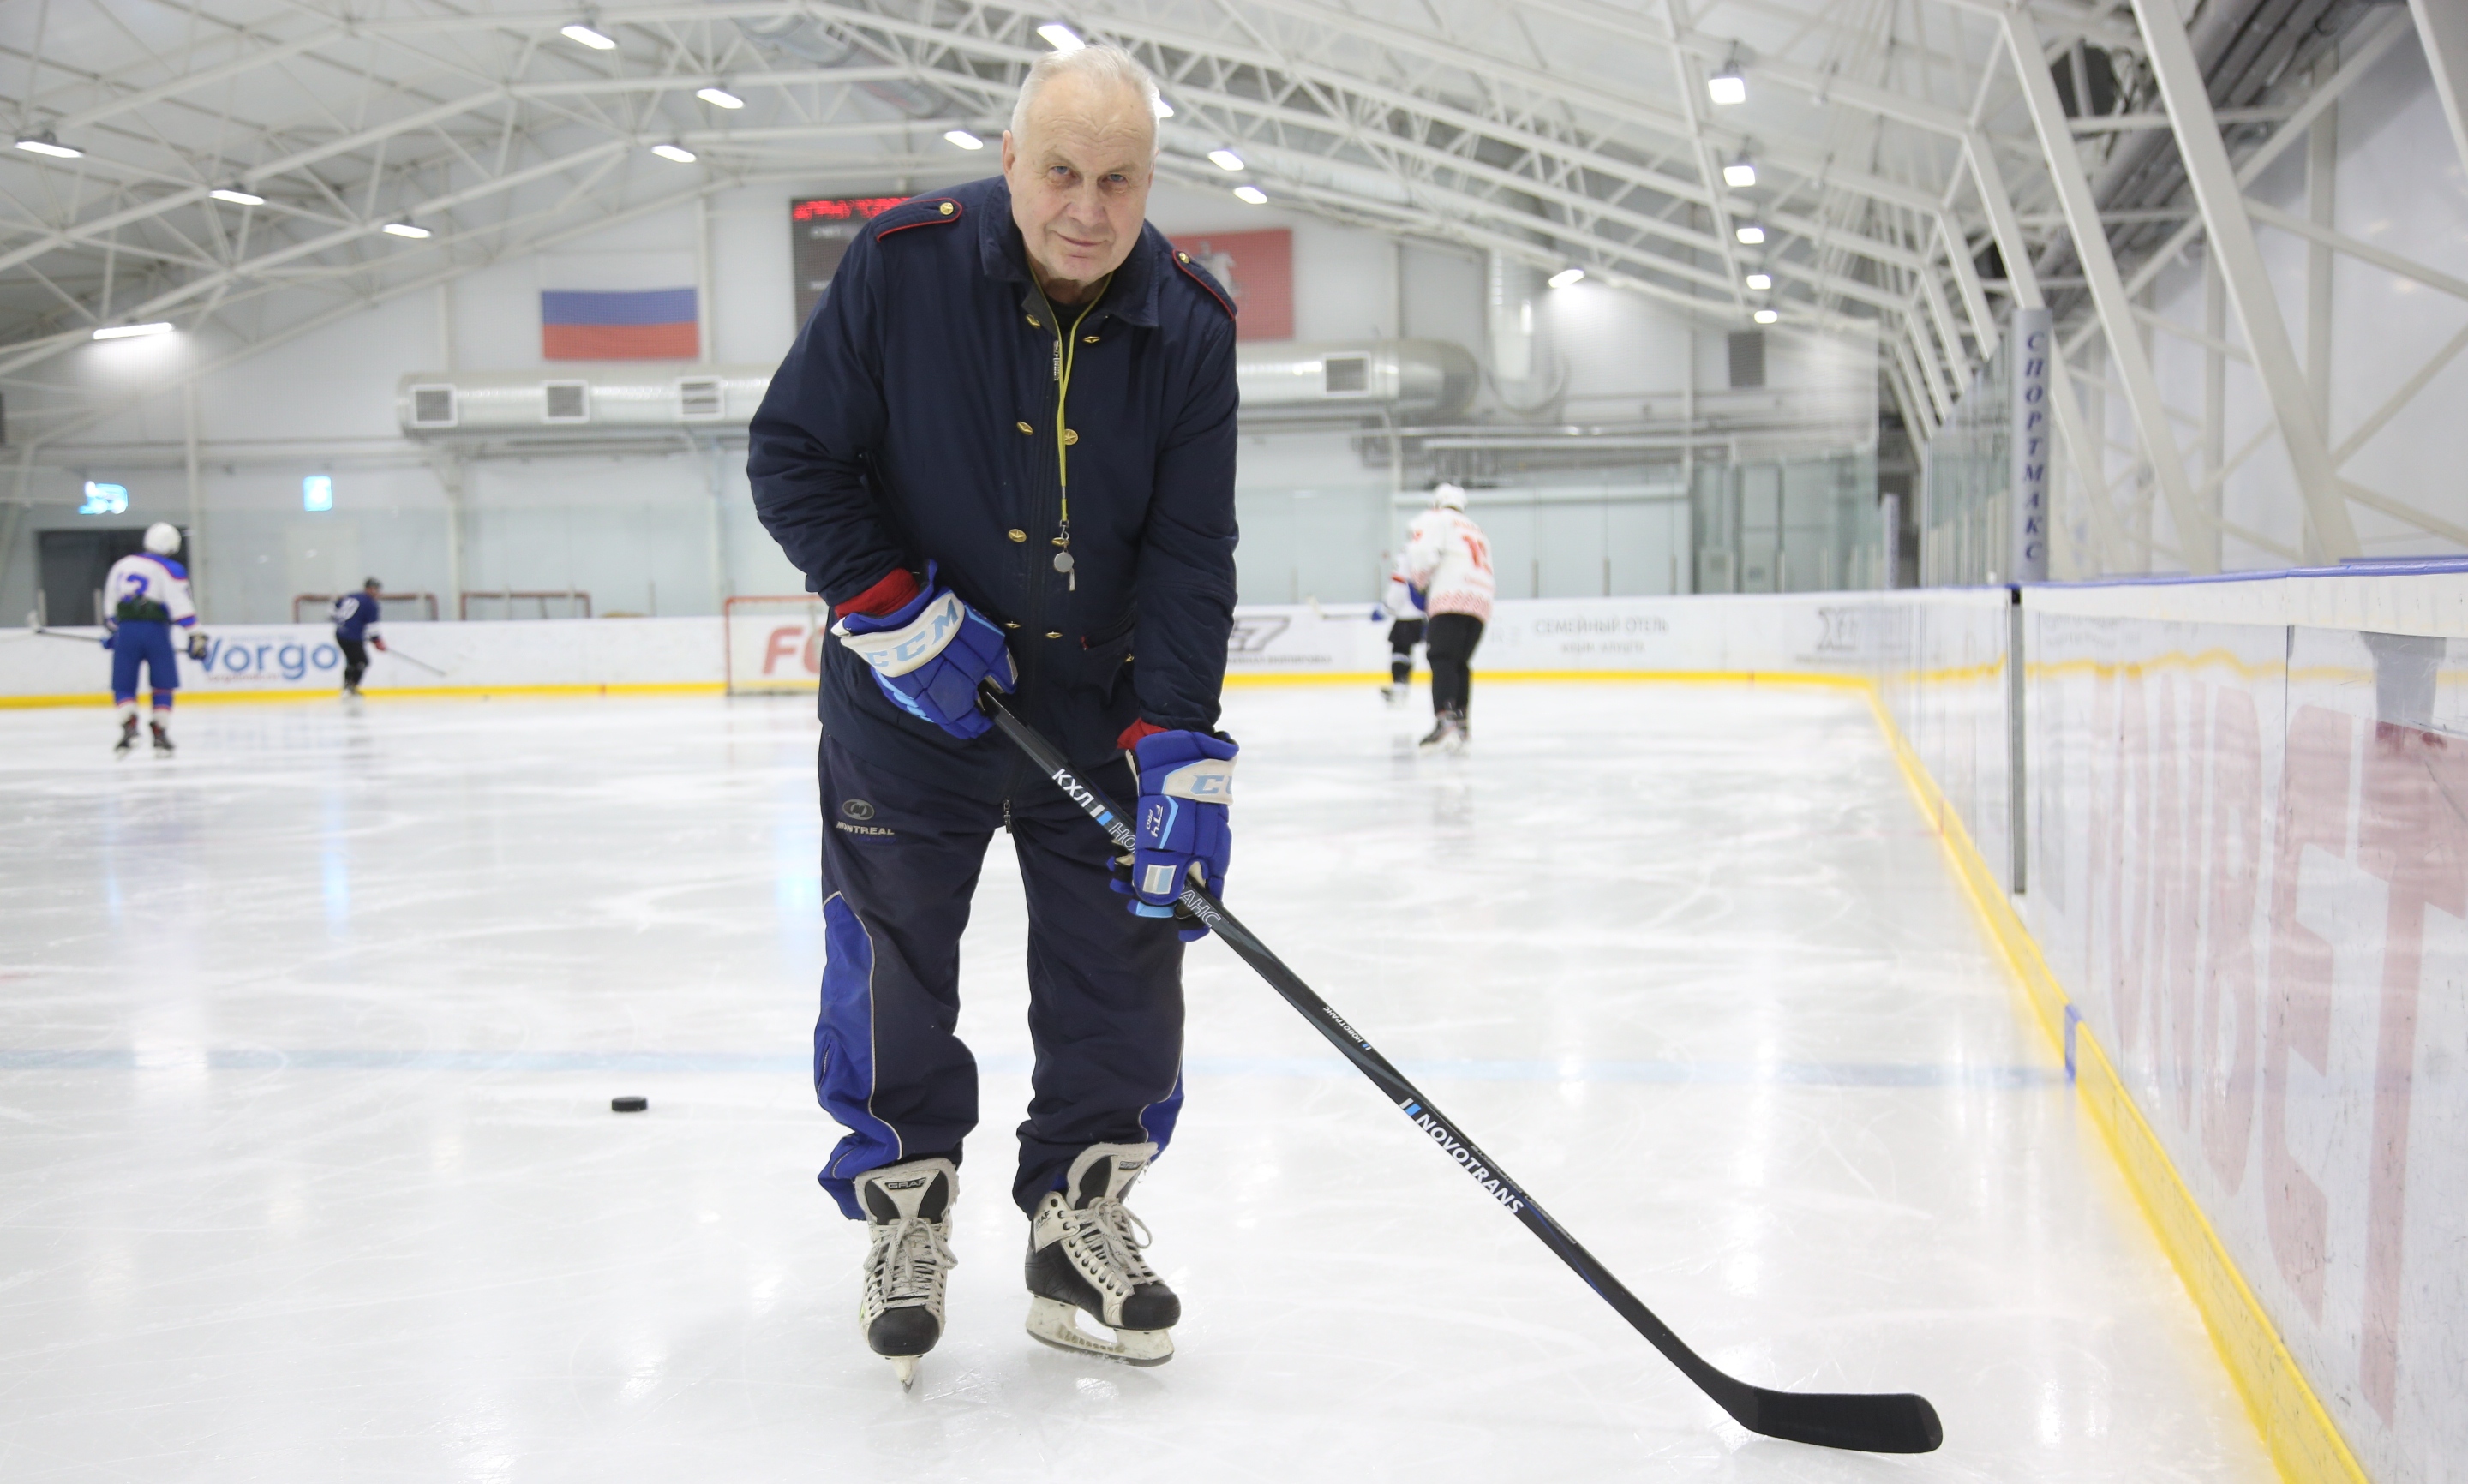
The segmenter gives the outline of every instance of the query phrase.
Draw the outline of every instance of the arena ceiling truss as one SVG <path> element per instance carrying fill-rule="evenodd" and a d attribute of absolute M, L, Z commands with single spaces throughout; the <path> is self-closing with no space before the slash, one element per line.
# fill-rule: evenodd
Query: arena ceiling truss
<path fill-rule="evenodd" d="M 2365 427 L 2333 445 L 2261 274 L 2256 229 L 2288 232 L 2458 298 L 2468 284 L 2244 195 L 2393 46 L 2424 48 L 2467 158 L 2468 25 L 2445 0 L 2205 0 L 2186 17 L 2163 0 L 1102 0 L 1032 8 L 968 0 L 762 0 L 555 6 L 405 0 L 19 0 L 0 11 L 0 99 L 19 147 L 0 150 L 0 383 L 20 465 L 161 387 L 96 386 L 63 354 L 113 328 L 162 320 L 199 333 L 193 380 L 370 306 L 642 216 L 750 184 L 921 188 L 992 169 L 944 136 L 997 137 L 1018 80 L 1055 24 L 1131 49 L 1165 81 L 1164 174 L 1209 191 L 1247 182 L 1283 206 L 1612 282 L 1711 325 L 1875 338 L 1893 400 L 1920 440 L 1943 423 L 2017 304 L 2055 311 L 2069 371 L 2056 398 L 2078 513 L 2077 569 L 2123 570 L 2149 563 L 2155 542 L 2118 503 L 2154 491 L 2195 571 L 2216 563 L 2222 523 L 2217 491 L 2228 468 L 2274 442 L 2295 470 L 2309 512 L 2304 556 L 2353 555 L 2358 502 L 2468 544 L 2468 531 L 2342 478 L 2339 465 L 2464 348 L 2467 331 Z M 2272 398 L 2274 427 L 2197 481 L 2186 451 L 2217 432 L 2160 397 L 2143 337 L 2156 330 L 2252 366 Z M 2205 327 L 2163 320 L 2143 292 L 2197 243 L 2234 313 Z M 2131 450 L 2105 447 L 2080 404 L 2088 389 L 2123 399 L 2141 436 Z M 1746 101 L 1716 103 L 1708 79 L 1737 74 Z M 1245 163 L 1238 180 L 1208 158 L 1229 148 Z"/>

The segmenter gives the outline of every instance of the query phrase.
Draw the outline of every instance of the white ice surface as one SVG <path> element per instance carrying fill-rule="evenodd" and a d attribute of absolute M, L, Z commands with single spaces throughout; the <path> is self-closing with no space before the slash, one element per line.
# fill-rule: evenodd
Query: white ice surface
<path fill-rule="evenodd" d="M 177 759 L 112 761 L 102 711 L 0 714 L 0 1479 L 108 1480 L 2266 1480 L 2270 1465 L 2188 1302 L 1979 934 L 1861 702 L 1837 695 L 1741 688 L 1483 687 L 1470 757 L 1413 757 L 1424 717 L 1383 711 L 1368 689 L 1233 692 L 1226 725 L 1245 742 L 1230 905 L 1715 1364 L 1769 1386 L 1922 1391 L 1946 1422 L 1940 1453 L 1862 1458 L 1757 1438 L 1730 1424 L 1216 943 L 1190 956 L 1190 1096 L 1177 1141 L 1133 1199 L 1186 1313 L 1171 1365 L 1132 1371 L 1029 1341 L 1008 1146 L 1026 1094 L 1022 912 L 1009 852 L 996 840 L 966 947 L 964 1032 L 984 1061 L 986 1119 L 964 1169 L 950 1331 L 905 1395 L 853 1325 L 861 1228 L 839 1219 L 811 1176 L 835 1136 L 805 1081 L 818 956 L 812 719 L 791 701 L 377 702 L 183 710 Z M 610 1114 L 610 1095 L 640 1092 L 649 1114 Z"/>

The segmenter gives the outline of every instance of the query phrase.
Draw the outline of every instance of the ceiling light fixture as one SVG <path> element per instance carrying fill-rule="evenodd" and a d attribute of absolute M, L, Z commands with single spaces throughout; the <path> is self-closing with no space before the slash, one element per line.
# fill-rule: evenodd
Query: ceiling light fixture
<path fill-rule="evenodd" d="M 1154 101 L 1153 106 L 1154 116 L 1160 121 L 1175 116 L 1176 110 L 1160 94 Z"/>
<path fill-rule="evenodd" d="M 1738 226 L 1735 231 L 1735 236 L 1738 242 L 1745 245 L 1758 245 L 1766 242 L 1766 234 L 1762 226 L 1751 223 L 1745 223 Z"/>
<path fill-rule="evenodd" d="M 1733 189 L 1747 189 L 1754 186 L 1758 178 L 1754 163 L 1744 150 L 1736 159 L 1723 168 L 1723 174 L 1725 185 Z"/>
<path fill-rule="evenodd" d="M 1571 266 L 1550 276 L 1546 281 L 1548 286 L 1555 289 L 1565 288 L 1585 279 L 1587 275 L 1582 267 Z"/>
<path fill-rule="evenodd" d="M 1772 282 L 1771 275 L 1763 272 L 1750 272 L 1745 276 L 1745 286 L 1751 291 L 1766 291 L 1771 289 Z"/>
<path fill-rule="evenodd" d="M 1263 205 L 1268 203 L 1268 197 L 1263 191 L 1248 185 L 1234 188 L 1232 194 L 1239 199 L 1250 205 Z"/>
<path fill-rule="evenodd" d="M 415 224 L 407 220 L 398 220 L 385 223 L 381 229 L 386 234 L 414 240 L 426 240 L 434 236 L 431 230 Z"/>
<path fill-rule="evenodd" d="M 592 49 L 603 51 L 615 49 L 618 44 L 614 39 L 585 23 L 579 22 L 561 27 L 560 34 L 573 41 Z"/>
<path fill-rule="evenodd" d="M 14 143 L 16 148 L 54 158 L 70 159 L 82 157 L 83 151 L 73 147 L 60 144 L 52 131 L 46 130 L 38 134 L 17 138 Z"/>
<path fill-rule="evenodd" d="M 1059 22 L 1042 24 L 1037 28 L 1037 34 L 1058 52 L 1070 53 L 1083 49 L 1086 43 L 1068 26 Z"/>
<path fill-rule="evenodd" d="M 977 150 L 984 148 L 985 141 L 978 136 L 965 129 L 951 129 L 941 136 L 951 145 L 966 150 Z"/>
<path fill-rule="evenodd" d="M 153 336 L 171 332 L 175 327 L 171 322 L 151 322 L 149 323 L 99 328 L 92 332 L 93 340 L 103 340 Z"/>
<path fill-rule="evenodd" d="M 1778 312 L 1771 308 L 1761 308 L 1753 312 L 1752 318 L 1754 322 L 1760 325 L 1771 325 L 1778 322 L 1779 316 Z"/>
<path fill-rule="evenodd" d="M 697 158 L 696 153 L 676 144 L 664 142 L 651 147 L 651 152 L 665 160 L 680 164 L 694 164 Z"/>
<path fill-rule="evenodd" d="M 1206 157 L 1221 169 L 1230 172 L 1243 171 L 1246 167 L 1245 162 L 1233 149 L 1221 148 L 1210 151 Z"/>
<path fill-rule="evenodd" d="M 746 105 L 744 100 L 722 86 L 715 84 L 697 90 L 696 97 L 717 107 L 733 110 L 740 109 Z"/>
<path fill-rule="evenodd" d="M 264 197 L 237 186 L 213 189 L 208 194 L 214 199 L 240 206 L 257 206 L 265 204 Z"/>
<path fill-rule="evenodd" d="M 1708 77 L 1706 84 L 1710 101 L 1717 105 L 1732 105 L 1744 103 L 1747 96 L 1746 80 L 1736 61 L 1729 61 L 1720 71 Z"/>

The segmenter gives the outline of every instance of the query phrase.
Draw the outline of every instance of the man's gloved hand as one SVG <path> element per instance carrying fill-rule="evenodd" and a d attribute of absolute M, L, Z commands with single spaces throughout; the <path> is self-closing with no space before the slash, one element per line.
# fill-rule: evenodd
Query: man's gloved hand
<path fill-rule="evenodd" d="M 1408 584 L 1407 591 L 1416 616 L 1428 616 L 1428 593 L 1426 588 Z"/>
<path fill-rule="evenodd" d="M 1003 692 L 1015 689 L 1017 674 L 999 628 L 936 582 L 936 564 L 929 560 L 920 593 L 906 604 L 887 615 L 849 614 L 834 625 L 832 631 L 872 667 L 879 685 L 889 699 L 905 711 L 963 740 L 983 736 L 993 724 L 975 701 L 978 683 L 991 677 Z"/>
<path fill-rule="evenodd" d="M 368 644 L 379 651 L 386 651 L 387 646 L 381 636 L 371 634 L 368 638 Z"/>
<path fill-rule="evenodd" d="M 1125 880 L 1119 872 L 1113 888 L 1133 897 L 1129 908 L 1137 915 L 1177 917 L 1176 902 L 1187 884 L 1199 884 L 1211 893 L 1222 895 L 1232 846 L 1228 810 L 1237 744 L 1223 736 L 1183 730 L 1155 732 L 1138 739 L 1131 748 L 1140 789 L 1133 825 L 1137 844 Z M 1188 926 L 1178 934 L 1186 943 L 1205 936 L 1205 927 Z"/>
<path fill-rule="evenodd" d="M 208 643 L 206 635 L 202 631 L 193 630 L 187 635 L 186 651 L 190 659 L 202 662 L 206 658 L 208 651 Z"/>

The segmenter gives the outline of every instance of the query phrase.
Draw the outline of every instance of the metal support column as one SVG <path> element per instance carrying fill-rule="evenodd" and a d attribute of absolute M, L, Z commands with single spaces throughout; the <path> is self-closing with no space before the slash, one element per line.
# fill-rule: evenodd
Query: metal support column
<path fill-rule="evenodd" d="M 2233 166 L 2228 155 L 2197 59 L 2172 0 L 2134 0 L 2148 55 L 2203 218 L 2210 256 L 2222 274 L 2250 355 L 2262 380 L 2309 514 L 2310 554 L 2332 561 L 2360 554 L 2358 540 L 2315 406 L 2261 257 Z M 2020 15 L 2009 17 L 2008 26 L 2029 27 Z M 2181 537 L 2192 534 L 2180 521 Z"/>
<path fill-rule="evenodd" d="M 2036 27 L 2026 11 L 2014 10 L 2001 16 L 2008 47 L 2077 256 L 2082 265 L 2113 355 L 2119 367 L 2133 418 L 2160 489 L 2168 505 L 2189 569 L 2199 573 L 2215 570 L 2215 565 L 2202 563 L 2195 537 L 2206 533 L 2154 370 L 2136 331 L 2132 301 L 2116 265 Z M 2015 256 L 2006 252 L 2009 269 Z"/>
<path fill-rule="evenodd" d="M 189 574 L 192 600 L 202 611 L 206 593 L 202 549 L 204 536 L 198 415 L 195 381 L 190 380 L 182 384 L 184 452 L 190 534 L 181 557 Z"/>
<path fill-rule="evenodd" d="M 2441 102 L 2464 168 L 2468 168 L 2468 10 L 2454 0 L 2410 0 L 2410 7 L 2438 97 Z"/>

